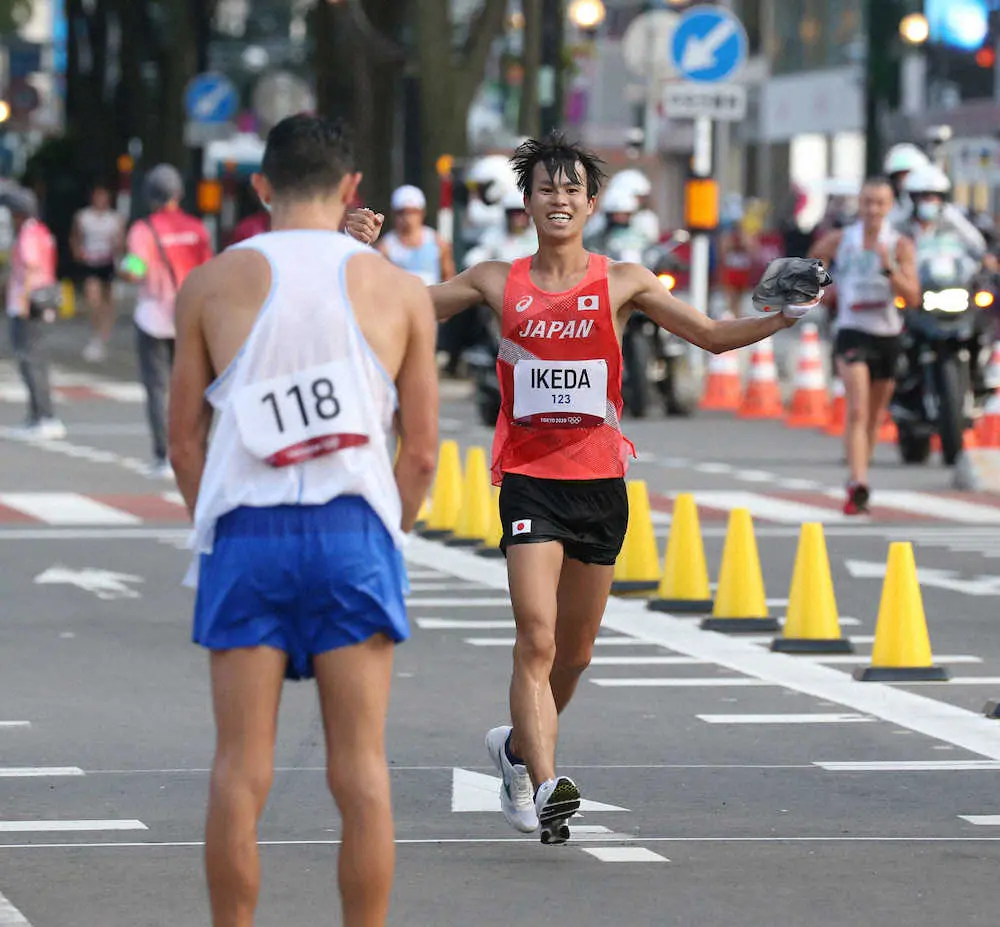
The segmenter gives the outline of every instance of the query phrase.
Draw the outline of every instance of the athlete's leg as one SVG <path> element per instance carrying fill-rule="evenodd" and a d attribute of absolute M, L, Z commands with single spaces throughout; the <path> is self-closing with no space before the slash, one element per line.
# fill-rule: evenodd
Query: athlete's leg
<path fill-rule="evenodd" d="M 385 748 L 385 725 L 389 702 L 394 644 L 379 633 L 362 643 L 325 652 L 314 657 L 314 669 L 319 687 L 328 759 L 328 783 L 341 815 L 343 835 L 338 868 L 344 927 L 383 927 L 388 914 L 395 858 L 389 776 Z"/>
<path fill-rule="evenodd" d="M 557 596 L 564 559 L 562 543 L 553 541 L 509 545 L 506 552 L 509 585 L 516 629 L 510 696 L 510 707 L 513 729 L 510 744 L 511 752 L 525 762 L 535 787 L 555 776 L 555 754 L 558 720 L 550 682 L 556 651 Z"/>
<path fill-rule="evenodd" d="M 589 664 L 612 584 L 614 567 L 596 564 L 586 564 L 566 557 L 563 565 L 558 591 L 555 658 L 550 677 L 551 688 L 557 713 L 561 713 L 570 701 L 582 674 Z"/>
<path fill-rule="evenodd" d="M 285 653 L 265 646 L 212 652 L 211 673 L 217 743 L 211 778 L 206 831 L 205 861 L 214 927 L 251 927 L 260 887 L 260 870 L 257 843 L 257 823 L 263 811 L 273 776 L 273 755 L 282 682 L 287 659 Z"/>
<path fill-rule="evenodd" d="M 889 407 L 895 388 L 895 381 L 891 379 L 870 379 L 869 391 L 868 446 L 868 460 L 872 457 L 878 441 L 878 434 Z"/>
<path fill-rule="evenodd" d="M 846 409 L 845 440 L 850 481 L 866 486 L 869 454 L 870 377 L 867 364 L 863 362 L 848 363 L 841 357 L 838 361 L 839 375 L 844 386 Z"/>

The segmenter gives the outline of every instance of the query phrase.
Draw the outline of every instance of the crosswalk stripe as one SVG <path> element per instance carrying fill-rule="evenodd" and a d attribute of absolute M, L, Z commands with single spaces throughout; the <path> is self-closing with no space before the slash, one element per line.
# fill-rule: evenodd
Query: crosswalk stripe
<path fill-rule="evenodd" d="M 603 687 L 619 687 L 623 688 L 636 687 L 742 687 L 777 686 L 781 684 L 751 677 L 708 677 L 704 678 L 686 677 L 652 678 L 641 677 L 637 678 L 610 678 L 590 679 L 593 684 Z"/>
<path fill-rule="evenodd" d="M 0 504 L 27 514 L 46 524 L 57 525 L 137 525 L 142 523 L 142 519 L 129 513 L 102 503 L 78 493 L 49 492 L 43 493 L 0 493 Z"/>
<path fill-rule="evenodd" d="M 18 909 L 0 892 L 0 927 L 31 927 L 30 923 Z"/>
<path fill-rule="evenodd" d="M 731 511 L 737 508 L 748 508 L 754 518 L 775 522 L 800 524 L 804 522 L 840 523 L 846 521 L 848 516 L 837 510 L 775 497 L 760 493 L 740 491 L 703 491 L 695 490 L 693 493 L 697 506 Z M 675 498 L 678 493 L 671 493 Z"/>
<path fill-rule="evenodd" d="M 465 630 L 476 629 L 489 630 L 514 629 L 514 620 L 467 620 L 461 619 L 417 618 L 416 622 L 419 628 L 426 630 Z"/>
<path fill-rule="evenodd" d="M 0 822 L 0 832 L 9 833 L 62 832 L 119 831 L 149 830 L 147 826 L 140 821 L 135 820 L 9 820 Z"/>
<path fill-rule="evenodd" d="M 877 721 L 878 719 L 854 713 L 799 713 L 797 714 L 698 714 L 697 718 L 710 724 L 759 725 L 774 725 L 785 724 L 794 725 L 850 723 L 868 723 Z"/>
<path fill-rule="evenodd" d="M 896 490 L 879 490 L 873 498 L 873 504 L 913 512 L 947 521 L 955 521 L 985 524 L 1000 524 L 1000 507 L 976 503 L 967 502 L 958 498 L 939 496 L 930 493 Z"/>

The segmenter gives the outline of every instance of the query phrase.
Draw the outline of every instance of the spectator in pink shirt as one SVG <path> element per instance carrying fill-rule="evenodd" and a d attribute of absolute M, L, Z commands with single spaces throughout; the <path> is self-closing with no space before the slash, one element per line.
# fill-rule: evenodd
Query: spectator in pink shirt
<path fill-rule="evenodd" d="M 39 217 L 39 207 L 36 195 L 30 190 L 15 186 L 4 193 L 0 200 L 10 211 L 16 236 L 12 247 L 6 301 L 11 344 L 29 397 L 28 417 L 22 431 L 25 438 L 51 440 L 65 438 L 66 428 L 54 414 L 49 373 L 49 363 L 46 345 L 46 328 L 54 320 L 61 300 L 57 276 L 57 248 L 55 238 Z"/>
<path fill-rule="evenodd" d="M 153 168 L 146 177 L 144 188 L 145 197 L 153 212 L 149 217 L 135 222 L 129 231 L 121 274 L 126 279 L 139 284 L 140 291 L 134 315 L 137 332 L 137 350 L 140 376 L 147 394 L 147 413 L 152 435 L 154 460 L 150 475 L 168 478 L 172 476 L 167 454 L 166 408 L 169 380 L 173 362 L 175 334 L 174 316 L 177 294 L 190 272 L 214 256 L 209 233 L 201 220 L 184 212 L 179 205 L 185 188 L 180 174 L 172 165 L 162 164 Z"/>

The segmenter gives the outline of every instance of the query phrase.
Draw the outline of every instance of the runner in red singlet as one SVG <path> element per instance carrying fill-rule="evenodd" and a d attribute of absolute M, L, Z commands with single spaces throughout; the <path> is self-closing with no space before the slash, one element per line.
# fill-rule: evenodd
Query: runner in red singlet
<path fill-rule="evenodd" d="M 629 514 L 624 479 L 634 448 L 621 432 L 621 336 L 631 312 L 639 309 L 660 326 L 715 354 L 757 342 L 796 321 L 780 313 L 721 322 L 676 299 L 648 269 L 637 264 L 612 262 L 583 248 L 583 228 L 594 210 L 604 173 L 597 157 L 555 135 L 543 141 L 529 140 L 519 147 L 511 160 L 539 237 L 536 255 L 510 263 L 490 261 L 475 265 L 453 279 L 430 288 L 440 322 L 481 301 L 490 305 L 501 321 L 502 337 L 497 364 L 502 397 L 493 450 L 493 483 L 499 486 L 503 538 L 516 631 L 510 699 L 511 726 L 496 727 L 487 734 L 487 748 L 502 777 L 501 807 L 509 824 L 526 833 L 539 829 L 542 843 L 564 843 L 569 837 L 568 821 L 580 806 L 581 793 L 571 778 L 556 775 L 557 723 L 590 659 L 610 591 L 614 564 L 623 543 Z"/>

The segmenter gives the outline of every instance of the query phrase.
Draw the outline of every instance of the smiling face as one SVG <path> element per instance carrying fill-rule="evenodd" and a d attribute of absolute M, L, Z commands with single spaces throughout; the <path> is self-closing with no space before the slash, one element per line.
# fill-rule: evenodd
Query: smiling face
<path fill-rule="evenodd" d="M 528 209 L 540 237 L 563 241 L 577 237 L 582 238 L 584 228 L 594 209 L 595 201 L 588 197 L 586 175 L 583 165 L 578 162 L 576 166 L 576 181 L 561 170 L 557 171 L 554 177 L 550 177 L 546 166 L 540 163 L 535 165 L 532 180 L 531 194 L 527 202 Z"/>

